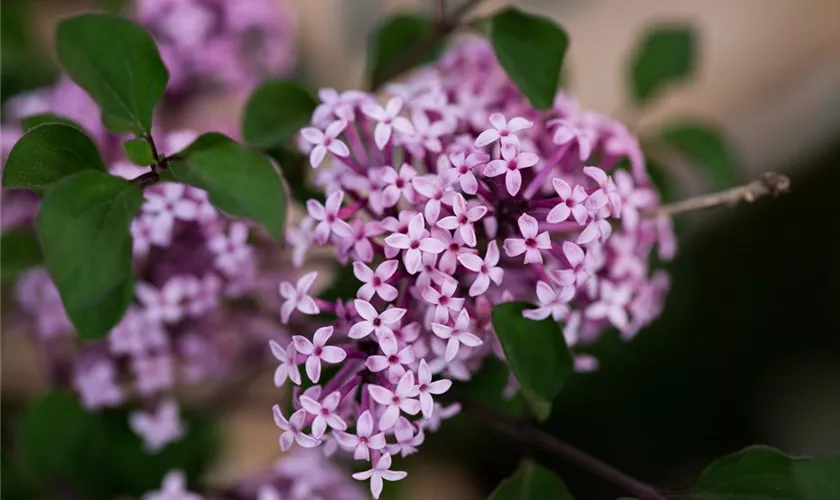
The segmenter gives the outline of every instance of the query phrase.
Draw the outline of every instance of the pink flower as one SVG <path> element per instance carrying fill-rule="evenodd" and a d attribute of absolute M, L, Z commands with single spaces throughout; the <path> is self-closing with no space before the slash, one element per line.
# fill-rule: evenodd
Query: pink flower
<path fill-rule="evenodd" d="M 458 229 L 464 241 L 468 246 L 475 247 L 477 242 L 473 223 L 481 219 L 488 211 L 487 207 L 483 206 L 476 206 L 467 210 L 466 200 L 460 193 L 456 193 L 453 199 L 452 208 L 454 215 L 446 217 L 438 221 L 436 225 L 441 228 L 449 230 L 453 230 Z"/>
<path fill-rule="evenodd" d="M 416 388 L 421 406 L 423 417 L 427 419 L 431 418 L 435 406 L 432 395 L 439 395 L 448 391 L 452 384 L 451 380 L 443 379 L 432 382 L 432 376 L 431 371 L 425 359 L 421 359 L 417 373 L 417 380 L 418 384 Z"/>
<path fill-rule="evenodd" d="M 392 459 L 390 454 L 384 453 L 374 467 L 366 471 L 352 474 L 352 478 L 359 480 L 365 480 L 370 479 L 371 483 L 370 486 L 372 495 L 375 500 L 378 500 L 383 488 L 383 480 L 396 481 L 403 479 L 408 475 L 403 471 L 393 471 L 389 470 L 392 463 Z"/>
<path fill-rule="evenodd" d="M 384 110 L 379 104 L 371 102 L 363 104 L 362 109 L 364 114 L 379 122 L 376 126 L 374 131 L 375 143 L 380 150 L 384 149 L 385 145 L 390 141 L 393 129 L 407 135 L 413 135 L 415 131 L 413 126 L 407 118 L 398 115 L 403 105 L 403 101 L 399 97 L 395 97 L 389 100 Z"/>
<path fill-rule="evenodd" d="M 292 248 L 292 262 L 295 268 L 302 267 L 307 251 L 312 244 L 315 238 L 314 227 L 315 220 L 311 217 L 305 217 L 298 227 L 288 227 L 286 235 L 286 240 Z"/>
<path fill-rule="evenodd" d="M 322 402 L 319 402 L 306 395 L 302 395 L 299 400 L 304 410 L 315 417 L 312 423 L 312 433 L 314 438 L 319 439 L 323 436 L 328 426 L 333 429 L 343 431 L 347 428 L 346 424 L 336 411 L 341 399 L 341 395 L 337 390 L 324 398 Z"/>
<path fill-rule="evenodd" d="M 423 444 L 425 438 L 422 428 L 417 427 L 404 417 L 400 417 L 394 427 L 394 433 L 397 443 L 388 445 L 388 453 L 393 455 L 399 453 L 403 458 L 417 452 L 417 447 Z M 417 432 L 415 436 L 415 428 Z"/>
<path fill-rule="evenodd" d="M 433 123 L 431 123 L 426 112 L 421 110 L 416 110 L 412 112 L 412 119 L 415 131 L 411 143 L 418 154 L 422 154 L 423 150 L 416 147 L 418 146 L 434 153 L 440 153 L 442 149 L 440 137 L 447 133 L 450 128 L 444 120 L 439 120 Z"/>
<path fill-rule="evenodd" d="M 432 223 L 438 220 L 441 204 L 451 204 L 452 197 L 455 193 L 451 190 L 450 186 L 456 174 L 452 169 L 443 171 L 439 174 L 430 174 L 413 178 L 413 185 L 416 192 L 428 198 L 424 208 L 424 213 L 427 220 Z"/>
<path fill-rule="evenodd" d="M 555 144 L 562 145 L 575 141 L 578 146 L 578 155 L 581 162 L 585 161 L 592 154 L 593 145 L 597 140 L 597 134 L 592 130 L 588 128 L 579 126 L 569 119 L 559 119 L 548 121 L 547 126 L 551 127 L 556 125 L 552 139 Z"/>
<path fill-rule="evenodd" d="M 518 223 L 523 238 L 507 238 L 504 243 L 504 248 L 508 257 L 514 257 L 525 253 L 524 263 L 542 263 L 543 259 L 540 250 L 547 250 L 551 248 L 551 242 L 548 232 L 543 232 L 538 234 L 538 223 L 536 219 L 527 214 L 519 216 Z"/>
<path fill-rule="evenodd" d="M 621 215 L 622 205 L 621 199 L 617 187 L 612 179 L 601 168 L 589 166 L 583 168 L 583 173 L 594 180 L 600 188 L 591 194 L 586 201 L 586 208 L 591 212 L 596 212 L 605 207 L 609 210 L 609 214 L 618 217 Z"/>
<path fill-rule="evenodd" d="M 383 194 L 383 207 L 389 207 L 393 206 L 398 202 L 401 195 L 408 201 L 414 203 L 415 194 L 412 185 L 412 181 L 417 175 L 416 170 L 408 164 L 403 164 L 400 168 L 399 173 L 393 168 L 389 166 L 384 167 L 378 171 L 378 179 L 386 185 Z"/>
<path fill-rule="evenodd" d="M 352 220 L 349 224 L 352 230 L 352 235 L 344 239 L 340 248 L 340 252 L 343 253 L 349 252 L 352 248 L 352 256 L 357 259 L 364 262 L 372 262 L 374 255 L 374 251 L 371 241 L 371 237 L 382 234 L 382 230 L 379 221 L 370 221 L 366 223 L 357 218 Z"/>
<path fill-rule="evenodd" d="M 297 352 L 292 341 L 285 350 L 276 342 L 272 340 L 269 343 L 271 351 L 274 356 L 280 363 L 275 371 L 274 378 L 274 383 L 277 388 L 281 387 L 285 382 L 287 378 L 297 385 L 301 385 L 301 378 L 297 363 L 295 361 Z"/>
<path fill-rule="evenodd" d="M 359 417 L 357 421 L 355 435 L 340 431 L 334 431 L 333 434 L 340 445 L 347 450 L 353 450 L 353 457 L 357 460 L 370 460 L 370 450 L 381 451 L 386 445 L 386 440 L 383 432 L 374 434 L 374 420 L 370 410 L 365 410 Z"/>
<path fill-rule="evenodd" d="M 321 371 L 321 361 L 332 364 L 338 364 L 346 358 L 346 353 L 342 348 L 335 346 L 325 346 L 326 343 L 333 333 L 334 329 L 332 326 L 318 328 L 313 337 L 313 341 L 310 341 L 304 337 L 296 335 L 292 337 L 295 349 L 299 353 L 308 356 L 306 363 L 306 371 L 307 375 L 313 383 L 319 382 Z"/>
<path fill-rule="evenodd" d="M 556 270 L 551 271 L 551 278 L 559 284 L 566 286 L 573 284 L 577 286 L 583 285 L 597 271 L 599 263 L 598 260 L 597 250 L 592 248 L 586 254 L 581 247 L 570 241 L 565 241 L 562 246 L 564 254 L 570 266 L 568 269 Z"/>
<path fill-rule="evenodd" d="M 357 297 L 366 301 L 370 301 L 375 294 L 387 302 L 391 302 L 397 298 L 398 292 L 395 287 L 387 283 L 387 280 L 392 277 L 398 268 L 399 264 L 397 260 L 387 260 L 378 266 L 375 272 L 362 262 L 354 262 L 353 267 L 353 272 L 357 279 L 364 283 L 359 289 L 357 293 Z"/>
<path fill-rule="evenodd" d="M 252 251 L 250 246 L 247 242 L 249 233 L 248 228 L 245 224 L 238 222 L 233 222 L 230 227 L 228 236 L 221 232 L 215 235 L 209 240 L 208 245 L 211 251 L 216 255 L 215 260 L 215 265 L 220 269 L 227 273 L 231 274 L 236 273 L 240 266 L 252 256 Z"/>
<path fill-rule="evenodd" d="M 169 471 L 163 479 L 161 490 L 144 494 L 141 500 L 203 500 L 203 496 L 187 491 L 186 486 L 186 478 L 182 471 Z"/>
<path fill-rule="evenodd" d="M 554 290 L 550 285 L 540 280 L 536 286 L 536 292 L 540 305 L 537 309 L 531 309 L 523 311 L 523 316 L 535 320 L 540 320 L 551 316 L 556 322 L 565 319 L 569 313 L 568 303 L 575 294 L 575 288 L 571 286 L 567 286 L 561 287 L 559 291 Z"/>
<path fill-rule="evenodd" d="M 339 214 L 344 195 L 344 191 L 336 191 L 327 198 L 325 206 L 313 199 L 308 200 L 306 204 L 309 215 L 314 219 L 319 222 L 315 229 L 316 238 L 320 244 L 326 243 L 331 232 L 342 238 L 346 238 L 352 235 L 353 231 L 349 224 L 340 217 Z"/>
<path fill-rule="evenodd" d="M 90 363 L 86 367 L 77 366 L 74 375 L 73 385 L 80 395 L 84 406 L 89 409 L 94 409 L 117 406 L 124 401 L 124 395 L 116 379 L 116 367 L 109 359 L 100 359 Z"/>
<path fill-rule="evenodd" d="M 150 320 L 171 323 L 179 321 L 184 315 L 184 307 L 182 303 L 188 292 L 185 280 L 180 275 L 169 278 L 160 290 L 146 283 L 136 283 L 135 288 L 136 296 L 143 306 L 144 312 Z"/>
<path fill-rule="evenodd" d="M 311 315 L 319 314 L 320 310 L 314 300 L 308 293 L 317 276 L 318 272 L 311 272 L 300 278 L 294 288 L 289 281 L 282 282 L 279 287 L 279 293 L 286 300 L 281 308 L 281 319 L 283 323 L 288 323 L 291 314 L 295 309 L 304 314 Z"/>
<path fill-rule="evenodd" d="M 482 344 L 482 340 L 473 333 L 469 331 L 471 321 L 469 315 L 464 308 L 459 314 L 454 324 L 454 327 L 439 323 L 432 323 L 432 329 L 435 335 L 442 339 L 447 340 L 445 355 L 445 360 L 448 362 L 452 361 L 457 355 L 461 344 L 471 347 L 476 347 Z"/>
<path fill-rule="evenodd" d="M 457 287 L 458 282 L 453 278 L 446 276 L 440 284 L 440 291 L 435 290 L 432 286 L 426 286 L 422 291 L 422 297 L 428 302 L 436 306 L 434 318 L 437 322 L 446 322 L 449 317 L 449 311 L 457 312 L 462 310 L 465 300 L 462 298 L 453 297 Z"/>
<path fill-rule="evenodd" d="M 136 357 L 131 360 L 131 368 L 135 378 L 135 385 L 137 392 L 144 396 L 151 396 L 157 392 L 171 388 L 174 384 L 175 377 L 174 374 L 172 356 L 168 353 L 161 353 L 139 357 Z"/>
<path fill-rule="evenodd" d="M 197 206 L 195 201 L 186 197 L 186 186 L 182 184 L 170 183 L 164 183 L 159 186 L 160 192 L 153 190 L 148 190 L 144 192 L 145 200 L 142 207 L 142 212 L 154 215 L 159 220 L 163 219 L 170 223 L 175 219 L 188 221 L 196 219 L 197 213 Z"/>
<path fill-rule="evenodd" d="M 168 399 L 158 404 L 154 412 L 135 411 L 130 414 L 129 424 L 133 431 L 143 438 L 146 450 L 152 453 L 158 452 L 169 443 L 179 440 L 184 434 L 184 427 L 180 417 L 179 407 L 175 399 Z"/>
<path fill-rule="evenodd" d="M 406 313 L 406 309 L 396 308 L 390 308 L 380 313 L 367 301 L 355 299 L 354 304 L 356 311 L 363 320 L 356 323 L 351 327 L 348 336 L 354 339 L 359 339 L 367 336 L 373 331 L 381 345 L 384 342 L 395 342 L 394 332 L 392 328 L 397 324 Z"/>
<path fill-rule="evenodd" d="M 546 221 L 550 223 L 558 223 L 566 221 L 571 214 L 579 225 L 583 225 L 586 221 L 588 217 L 588 211 L 583 203 L 588 197 L 585 190 L 582 186 L 576 185 L 573 190 L 566 182 L 559 178 L 555 178 L 551 180 L 554 188 L 561 200 L 547 215 Z"/>
<path fill-rule="evenodd" d="M 496 240 L 491 240 L 488 244 L 486 257 L 482 260 L 478 255 L 465 253 L 458 256 L 458 261 L 466 268 L 478 274 L 469 291 L 469 295 L 472 297 L 483 294 L 488 288 L 491 280 L 500 286 L 504 272 L 502 268 L 497 266 L 500 258 L 500 254 Z"/>
<path fill-rule="evenodd" d="M 350 152 L 346 144 L 337 138 L 347 126 L 347 121 L 343 120 L 336 120 L 328 125 L 325 132 L 313 127 L 303 128 L 300 132 L 303 139 L 315 146 L 311 151 L 309 157 L 312 168 L 318 167 L 323 160 L 328 151 L 339 157 L 345 157 L 349 156 Z"/>
<path fill-rule="evenodd" d="M 502 146 L 512 145 L 519 147 L 519 139 L 516 134 L 517 131 L 528 129 L 532 127 L 533 123 L 522 117 L 514 117 L 508 122 L 501 113 L 494 113 L 490 115 L 489 120 L 493 128 L 484 130 L 475 140 L 475 147 L 480 148 L 487 146 L 500 139 Z"/>
<path fill-rule="evenodd" d="M 478 182 L 473 172 L 474 168 L 486 164 L 490 159 L 489 155 L 479 152 L 473 153 L 467 156 L 462 152 L 454 153 L 449 156 L 453 169 L 457 174 L 456 178 L 464 192 L 470 194 L 476 194 L 478 187 Z"/>
<path fill-rule="evenodd" d="M 396 343 L 383 343 L 380 347 L 384 355 L 372 355 L 367 358 L 365 365 L 370 371 L 375 373 L 380 372 L 388 368 L 388 379 L 394 381 L 398 380 L 406 373 L 405 365 L 412 363 L 415 359 L 412 346 L 407 346 L 398 352 L 398 348 Z"/>
<path fill-rule="evenodd" d="M 404 250 L 403 261 L 409 274 L 415 274 L 419 269 L 423 252 L 435 254 L 441 253 L 444 249 L 443 243 L 433 238 L 427 237 L 428 233 L 425 228 L 425 222 L 422 214 L 416 214 L 411 219 L 408 226 L 408 234 L 394 233 L 385 238 L 385 243 L 392 248 Z"/>
<path fill-rule="evenodd" d="M 457 269 L 458 259 L 460 255 L 467 254 L 474 254 L 476 251 L 465 246 L 465 242 L 458 231 L 454 236 L 447 231 L 439 228 L 433 228 L 431 232 L 434 237 L 442 242 L 445 246 L 445 250 L 441 255 L 438 263 L 438 267 L 440 271 L 449 275 L 453 275 Z M 418 278 L 417 283 L 421 288 L 429 284 L 427 282 L 422 284 Z M 434 281 L 439 283 L 439 280 Z"/>
<path fill-rule="evenodd" d="M 628 327 L 628 321 L 627 308 L 629 307 L 633 292 L 632 287 L 628 284 L 616 285 L 606 280 L 602 280 L 600 284 L 600 295 L 597 301 L 591 304 L 585 311 L 586 318 L 595 320 L 608 319 L 618 330 L 623 330 Z"/>
<path fill-rule="evenodd" d="M 294 442 L 305 448 L 313 448 L 321 444 L 321 440 L 305 434 L 302 430 L 305 424 L 306 416 L 307 412 L 303 409 L 297 411 L 287 420 L 283 415 L 279 405 L 273 405 L 273 412 L 275 423 L 283 432 L 278 440 L 282 451 L 288 451 Z"/>
<path fill-rule="evenodd" d="M 415 390 L 414 383 L 414 373 L 408 370 L 400 379 L 394 391 L 378 385 L 372 384 L 368 385 L 368 389 L 371 396 L 376 402 L 386 407 L 385 411 L 382 415 L 379 422 L 379 428 L 382 430 L 388 430 L 396 423 L 401 411 L 411 415 L 415 415 L 420 412 L 421 407 L 419 401 L 410 397 L 414 395 Z"/>
<path fill-rule="evenodd" d="M 521 152 L 518 146 L 512 144 L 503 146 L 501 150 L 502 159 L 494 160 L 488 162 L 484 169 L 484 175 L 488 177 L 494 177 L 505 174 L 505 182 L 508 193 L 513 197 L 519 192 L 522 182 L 521 169 L 533 167 L 539 162 L 539 158 L 536 154 L 528 152 Z"/>

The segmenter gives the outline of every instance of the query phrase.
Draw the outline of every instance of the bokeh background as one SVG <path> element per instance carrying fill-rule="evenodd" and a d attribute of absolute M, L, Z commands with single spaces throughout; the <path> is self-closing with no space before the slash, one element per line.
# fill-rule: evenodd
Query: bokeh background
<path fill-rule="evenodd" d="M 710 459 L 754 443 L 769 444 L 798 455 L 840 452 L 840 204 L 837 200 L 840 189 L 840 2 L 833 0 L 535 0 L 515 2 L 518 6 L 556 18 L 568 31 L 572 42 L 566 64 L 566 85 L 586 107 L 631 119 L 641 135 L 676 117 L 699 118 L 719 125 L 737 156 L 741 179 L 747 180 L 769 169 L 789 174 L 793 182 L 789 196 L 680 218 L 681 252 L 671 265 L 673 289 L 663 316 L 628 344 L 609 334 L 594 347 L 602 362 L 598 373 L 574 376 L 561 395 L 548 426 L 551 432 L 647 482 L 674 488 L 687 485 Z M 296 76 L 313 89 L 324 86 L 347 89 L 363 85 L 367 33 L 377 21 L 394 12 L 432 9 L 430 0 L 288 0 L 297 17 L 300 49 Z M 514 469 L 524 449 L 463 417 L 429 437 L 422 453 L 406 461 L 410 477 L 391 492 L 394 499 L 480 499 Z M 2 100 L 20 91 L 49 83 L 55 75 L 49 50 L 56 19 L 92 7 L 92 0 L 3 0 L 2 5 Z M 695 77 L 642 110 L 630 108 L 625 76 L 628 57 L 638 39 L 652 23 L 689 21 L 700 33 L 700 63 Z M 241 388 L 244 396 L 224 412 L 225 453 L 211 476 L 219 482 L 271 464 L 280 457 L 269 409 L 279 397 L 269 373 Z M 2 394 L 4 434 L 19 409 L 43 387 L 31 347 L 20 332 L 2 328 Z M 578 499 L 610 499 L 623 493 L 576 468 L 547 457 L 546 462 L 557 467 Z M 236 120 L 239 102 L 208 99 L 186 113 L 185 125 L 210 118 Z M 685 196 L 708 190 L 696 177 L 677 167 L 677 191 Z M 506 2 L 486 1 L 478 12 L 491 10 Z"/>

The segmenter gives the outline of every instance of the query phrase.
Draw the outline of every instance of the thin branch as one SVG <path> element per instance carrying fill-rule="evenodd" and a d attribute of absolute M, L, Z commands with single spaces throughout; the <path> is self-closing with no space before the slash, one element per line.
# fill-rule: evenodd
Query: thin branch
<path fill-rule="evenodd" d="M 465 404 L 468 412 L 516 440 L 541 449 L 551 454 L 561 458 L 617 486 L 634 495 L 639 500 L 667 500 L 667 496 L 652 486 L 636 479 L 559 439 L 535 427 L 529 423 L 487 409 Z"/>
<path fill-rule="evenodd" d="M 480 4 L 484 0 L 468 0 L 452 11 L 450 15 L 442 18 L 434 24 L 431 31 L 428 35 L 411 47 L 397 63 L 388 68 L 380 79 L 371 82 L 372 90 L 376 90 L 383 84 L 418 64 L 426 54 L 430 51 L 448 35 L 455 31 L 463 17 Z"/>
<path fill-rule="evenodd" d="M 138 186 L 141 190 L 156 183 L 160 180 L 160 176 L 156 171 L 152 171 L 143 174 L 131 180 L 130 182 Z"/>
<path fill-rule="evenodd" d="M 741 202 L 751 203 L 759 198 L 770 195 L 775 196 L 788 192 L 790 185 L 790 180 L 787 176 L 774 172 L 766 172 L 758 179 L 746 184 L 715 193 L 699 196 L 660 206 L 642 213 L 643 218 L 656 218 L 662 216 L 671 216 L 683 213 L 724 205 L 734 205 Z"/>

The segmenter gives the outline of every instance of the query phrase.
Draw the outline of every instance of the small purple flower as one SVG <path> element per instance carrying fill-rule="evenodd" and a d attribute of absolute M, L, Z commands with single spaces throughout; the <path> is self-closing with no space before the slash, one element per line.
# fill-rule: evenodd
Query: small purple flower
<path fill-rule="evenodd" d="M 511 196 L 515 196 L 520 190 L 522 182 L 521 170 L 532 167 L 539 162 L 539 158 L 536 154 L 528 152 L 522 152 L 517 145 L 510 144 L 502 146 L 501 151 L 502 159 L 494 160 L 488 162 L 483 171 L 484 175 L 488 177 L 494 177 L 505 174 L 505 183 L 507 191 Z"/>
<path fill-rule="evenodd" d="M 354 275 L 364 284 L 359 289 L 357 293 L 357 297 L 366 301 L 370 301 L 375 294 L 387 302 L 392 302 L 398 295 L 398 290 L 386 281 L 393 276 L 399 266 L 398 260 L 387 260 L 378 266 L 375 272 L 362 262 L 354 262 L 353 267 Z"/>
<path fill-rule="evenodd" d="M 146 449 L 151 453 L 156 453 L 162 449 L 168 444 L 182 438 L 184 434 L 184 427 L 180 417 L 179 404 L 172 398 L 159 403 L 155 411 L 151 412 L 135 411 L 130 414 L 129 421 L 130 426 L 134 432 L 143 438 Z"/>
<path fill-rule="evenodd" d="M 493 128 L 484 130 L 475 140 L 475 148 L 483 148 L 499 140 L 502 146 L 512 145 L 519 147 L 519 139 L 515 133 L 519 131 L 529 129 L 533 126 L 533 123 L 522 117 L 515 117 L 507 121 L 502 113 L 494 113 L 490 115 L 489 120 Z"/>
<path fill-rule="evenodd" d="M 175 470 L 167 473 L 162 482 L 161 490 L 143 494 L 142 500 L 203 500 L 203 496 L 187 491 L 186 478 L 183 472 Z"/>
<path fill-rule="evenodd" d="M 383 488 L 383 480 L 396 481 L 404 479 L 408 474 L 403 471 L 393 471 L 389 470 L 392 463 L 392 459 L 390 454 L 384 453 L 373 468 L 364 472 L 354 473 L 352 477 L 358 480 L 364 480 L 371 479 L 370 488 L 374 499 L 378 500 Z"/>
<path fill-rule="evenodd" d="M 401 308 L 390 308 L 380 313 L 367 301 L 355 299 L 353 303 L 357 312 L 362 319 L 351 327 L 349 331 L 348 336 L 353 339 L 358 339 L 366 337 L 372 332 L 374 333 L 380 343 L 387 342 L 396 342 L 392 328 L 396 327 L 399 322 L 407 311 Z"/>
<path fill-rule="evenodd" d="M 408 370 L 400 379 L 395 389 L 393 390 L 374 384 L 368 385 L 368 389 L 371 396 L 376 402 L 382 405 L 386 408 L 381 417 L 379 423 L 380 430 L 387 430 L 393 427 L 402 411 L 410 415 L 415 415 L 419 413 L 421 409 L 420 402 L 416 399 L 411 399 L 415 392 L 414 379 L 414 373 Z"/>
<path fill-rule="evenodd" d="M 282 386 L 285 382 L 287 378 L 297 385 L 301 385 L 301 378 L 297 363 L 295 362 L 296 352 L 293 342 L 290 342 L 286 349 L 284 349 L 272 339 L 269 343 L 271 352 L 280 363 L 275 371 L 274 378 L 274 383 L 276 387 Z"/>
<path fill-rule="evenodd" d="M 325 345 L 328 339 L 332 336 L 334 329 L 332 326 L 318 328 L 313 337 L 313 341 L 310 341 L 304 337 L 300 336 L 293 336 L 293 341 L 295 349 L 298 353 L 308 356 L 306 362 L 306 371 L 308 376 L 313 383 L 319 382 L 321 371 L 321 361 L 332 364 L 337 364 L 344 360 L 347 355 L 345 351 L 339 347 Z"/>
<path fill-rule="evenodd" d="M 346 144 L 337 138 L 347 126 L 347 121 L 343 120 L 336 120 L 328 125 L 324 132 L 314 127 L 303 128 L 300 132 L 304 140 L 314 145 L 309 156 L 311 167 L 315 168 L 319 166 L 328 152 L 340 157 L 345 157 L 349 156 L 350 152 Z"/>
<path fill-rule="evenodd" d="M 407 270 L 411 275 L 416 274 L 419 269 L 421 262 L 422 252 L 434 254 L 440 254 L 445 248 L 443 243 L 436 239 L 427 236 L 428 232 L 425 228 L 425 223 L 423 215 L 418 213 L 411 218 L 408 227 L 408 233 L 404 234 L 398 233 L 392 234 L 385 238 L 385 243 L 389 246 L 396 249 L 404 250 L 403 261 Z"/>
<path fill-rule="evenodd" d="M 290 282 L 285 281 L 280 284 L 279 288 L 279 292 L 282 297 L 286 299 L 281 309 L 281 319 L 283 323 L 288 323 L 290 317 L 293 311 L 297 310 L 303 314 L 312 315 L 318 314 L 320 310 L 314 300 L 309 294 L 309 289 L 312 285 L 317 277 L 318 272 L 313 272 L 305 275 L 298 280 L 297 284 L 293 287 Z"/>
<path fill-rule="evenodd" d="M 333 434 L 341 447 L 347 450 L 353 450 L 353 457 L 357 460 L 361 460 L 370 461 L 370 450 L 381 451 L 386 445 L 386 440 L 383 432 L 374 433 L 374 420 L 370 411 L 366 410 L 358 417 L 355 435 L 341 431 L 333 431 Z"/>
<path fill-rule="evenodd" d="M 339 213 L 344 195 L 344 191 L 338 191 L 328 196 L 325 206 L 313 199 L 308 200 L 306 204 L 309 215 L 314 219 L 319 222 L 315 229 L 316 240 L 321 244 L 326 243 L 331 232 L 342 239 L 351 236 L 353 232 L 349 224 L 340 217 Z"/>
<path fill-rule="evenodd" d="M 456 193 L 452 201 L 452 208 L 454 215 L 442 218 L 435 224 L 440 228 L 448 230 L 458 230 L 465 243 L 471 247 L 475 247 L 477 242 L 473 223 L 481 219 L 488 211 L 487 207 L 481 205 L 468 209 L 465 198 L 460 193 Z"/>
<path fill-rule="evenodd" d="M 335 430 L 343 431 L 347 429 L 347 425 L 336 411 L 341 399 L 341 394 L 337 391 L 331 393 L 320 402 L 308 396 L 300 396 L 300 402 L 304 410 L 315 418 L 312 422 L 312 433 L 314 438 L 319 439 L 323 436 L 328 426 Z"/>
<path fill-rule="evenodd" d="M 471 347 L 476 347 L 482 344 L 482 340 L 473 333 L 469 331 L 471 322 L 468 312 L 464 309 L 460 311 L 453 327 L 439 323 L 432 323 L 432 329 L 435 335 L 447 341 L 445 356 L 445 360 L 449 362 L 455 359 L 462 344 Z"/>
<path fill-rule="evenodd" d="M 405 374 L 406 370 L 405 366 L 413 363 L 415 359 L 412 346 L 406 346 L 398 352 L 396 343 L 385 342 L 380 345 L 383 355 L 372 355 L 368 357 L 365 364 L 370 371 L 376 373 L 388 369 L 388 379 L 392 381 L 397 381 Z"/>
<path fill-rule="evenodd" d="M 320 445 L 322 441 L 306 434 L 302 430 L 305 425 L 307 412 L 303 409 L 297 411 L 287 420 L 283 415 L 279 405 L 275 405 L 272 407 L 275 423 L 283 432 L 278 440 L 282 451 L 288 451 L 294 442 L 305 448 L 313 448 Z"/>
<path fill-rule="evenodd" d="M 394 97 L 388 101 L 385 108 L 374 102 L 365 103 L 362 107 L 363 113 L 378 122 L 375 128 L 374 133 L 376 146 L 382 151 L 385 146 L 391 139 L 393 129 L 410 136 L 414 134 L 415 130 L 410 121 L 406 118 L 398 115 L 403 106 L 403 101 L 398 97 Z"/>
<path fill-rule="evenodd" d="M 409 420 L 404 417 L 400 417 L 394 427 L 394 436 L 398 442 L 388 445 L 388 453 L 395 455 L 399 453 L 403 458 L 417 452 L 417 447 L 423 444 L 425 438 L 423 429 L 412 424 Z"/>
<path fill-rule="evenodd" d="M 474 297 L 483 294 L 489 287 L 491 280 L 498 285 L 501 284 L 504 273 L 503 269 L 497 266 L 500 258 L 500 253 L 496 241 L 490 241 L 488 244 L 486 257 L 482 260 L 478 255 L 465 253 L 458 256 L 458 261 L 466 268 L 478 274 L 469 291 L 469 296 Z"/>
<path fill-rule="evenodd" d="M 571 214 L 578 224 L 583 225 L 586 221 L 589 215 L 584 203 L 588 197 L 583 187 L 577 184 L 573 189 L 563 179 L 556 178 L 552 180 L 554 188 L 561 201 L 547 215 L 546 221 L 550 223 L 558 223 L 566 221 Z"/>
<path fill-rule="evenodd" d="M 116 369 L 113 363 L 107 359 L 99 359 L 88 363 L 85 367 L 77 366 L 74 373 L 74 386 L 80 394 L 83 405 L 89 409 L 94 409 L 117 406 L 124 401 L 124 395 L 116 380 Z"/>
<path fill-rule="evenodd" d="M 419 395 L 419 399 L 423 416 L 426 419 L 430 419 L 433 414 L 435 406 L 432 395 L 439 395 L 445 393 L 452 385 L 451 380 L 443 379 L 432 382 L 432 373 L 425 359 L 421 359 L 417 373 L 418 375 L 417 380 L 418 384 L 416 388 Z"/>
<path fill-rule="evenodd" d="M 537 220 L 528 214 L 522 214 L 518 220 L 518 225 L 523 238 L 507 238 L 504 243 L 504 247 L 506 254 L 510 257 L 514 257 L 525 253 L 524 263 L 534 263 L 542 264 L 543 260 L 540 250 L 547 250 L 551 248 L 551 242 L 548 232 L 538 233 L 539 226 Z"/>
<path fill-rule="evenodd" d="M 465 299 L 453 296 L 456 290 L 458 282 L 454 279 L 450 277 L 445 277 L 440 284 L 440 291 L 436 290 L 431 286 L 426 286 L 422 291 L 422 297 L 429 303 L 436 306 L 434 316 L 435 320 L 439 322 L 446 322 L 450 315 L 450 311 L 455 312 L 461 311 L 464 305 Z"/>

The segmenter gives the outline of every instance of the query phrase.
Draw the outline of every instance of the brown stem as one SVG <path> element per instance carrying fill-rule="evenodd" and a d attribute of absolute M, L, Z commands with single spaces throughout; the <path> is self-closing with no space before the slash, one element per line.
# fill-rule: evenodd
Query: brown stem
<path fill-rule="evenodd" d="M 683 213 L 724 205 L 732 205 L 742 202 L 750 203 L 761 197 L 769 195 L 775 196 L 787 192 L 790 186 L 790 180 L 787 176 L 774 172 L 766 172 L 759 178 L 747 184 L 718 192 L 694 197 L 668 204 L 643 212 L 641 217 L 648 218 L 655 218 L 663 216 L 671 216 Z"/>
<path fill-rule="evenodd" d="M 141 189 L 141 190 L 156 183 L 160 180 L 160 176 L 157 172 L 153 171 L 142 174 L 130 181 Z"/>
<path fill-rule="evenodd" d="M 667 500 L 667 496 L 652 486 L 636 479 L 559 439 L 535 427 L 529 423 L 512 417 L 470 404 L 463 404 L 468 412 L 516 440 L 541 449 L 578 466 L 634 495 L 639 500 Z"/>
<path fill-rule="evenodd" d="M 383 84 L 413 67 L 444 38 L 455 30 L 464 16 L 480 4 L 484 0 L 468 0 L 452 11 L 450 15 L 437 20 L 428 35 L 411 47 L 397 63 L 388 68 L 380 78 L 371 82 L 372 90 L 376 90 Z"/>

